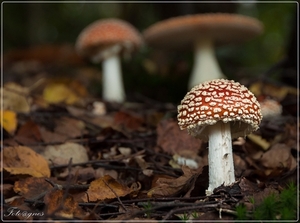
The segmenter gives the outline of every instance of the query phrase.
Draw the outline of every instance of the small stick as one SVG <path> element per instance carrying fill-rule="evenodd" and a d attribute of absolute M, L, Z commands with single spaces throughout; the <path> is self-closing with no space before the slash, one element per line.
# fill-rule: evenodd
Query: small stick
<path fill-rule="evenodd" d="M 108 186 L 109 188 L 114 194 L 117 198 L 120 204 L 125 211 L 126 213 L 127 211 L 127 209 L 122 202 L 119 197 L 115 192 L 109 185 L 105 180 L 102 181 L 106 184 L 107 188 Z"/>

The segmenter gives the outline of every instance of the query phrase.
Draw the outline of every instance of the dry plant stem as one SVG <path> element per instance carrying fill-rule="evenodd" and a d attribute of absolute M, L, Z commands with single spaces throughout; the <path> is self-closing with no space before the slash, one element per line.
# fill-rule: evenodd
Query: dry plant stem
<path fill-rule="evenodd" d="M 203 82 L 210 80 L 217 79 L 224 77 L 224 76 L 220 68 L 217 60 L 215 54 L 212 40 L 211 40 L 205 39 L 207 40 L 200 40 L 196 42 L 194 48 L 195 46 L 194 64 L 188 86 L 189 88 L 190 89 L 196 85 Z"/>
<path fill-rule="evenodd" d="M 121 64 L 120 59 L 118 55 L 112 55 L 105 59 L 104 59 L 102 64 L 103 68 L 103 99 L 107 101 L 113 102 L 117 102 L 121 103 L 124 102 L 125 98 L 125 92 L 123 84 L 121 69 Z"/>
<path fill-rule="evenodd" d="M 224 184 L 226 186 L 231 184 L 235 182 L 234 167 L 233 163 L 232 144 L 231 139 L 230 124 L 220 121 L 213 125 L 208 126 L 209 132 L 209 152 L 208 156 L 209 176 L 209 186 L 206 192 L 207 197 L 212 194 L 214 189 Z"/>

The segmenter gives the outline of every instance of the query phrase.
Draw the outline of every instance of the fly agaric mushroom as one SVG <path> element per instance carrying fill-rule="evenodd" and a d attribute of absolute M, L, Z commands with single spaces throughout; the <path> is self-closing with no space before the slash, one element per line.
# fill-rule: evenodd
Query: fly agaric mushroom
<path fill-rule="evenodd" d="M 194 66 L 189 81 L 189 89 L 196 85 L 205 81 L 224 77 L 215 56 L 214 47 L 216 45 L 221 45 L 233 43 L 240 43 L 248 40 L 262 33 L 263 29 L 263 25 L 257 19 L 245 16 L 232 14 L 220 13 L 210 13 L 208 14 L 200 14 L 176 17 L 161 21 L 151 26 L 145 30 L 143 34 L 146 42 L 151 46 L 169 50 L 176 49 L 180 50 L 194 48 Z"/>
<path fill-rule="evenodd" d="M 259 101 L 261 107 L 261 111 L 264 118 L 275 118 L 281 115 L 282 113 L 282 108 L 281 104 L 277 101 L 273 99 L 269 98 L 265 98 Z"/>
<path fill-rule="evenodd" d="M 260 109 L 260 105 L 253 93 L 249 91 L 246 87 L 237 82 L 231 80 L 219 79 L 205 82 L 196 86 L 189 91 L 183 99 L 178 107 L 178 123 L 181 130 L 186 129 L 190 135 L 208 142 L 209 146 L 208 162 L 209 168 L 209 186 L 206 192 L 207 196 L 211 194 L 215 188 L 222 185 L 229 185 L 235 182 L 232 148 L 232 137 L 236 138 L 240 136 L 245 136 L 258 129 L 262 118 Z"/>
<path fill-rule="evenodd" d="M 120 54 L 127 56 L 140 47 L 142 43 L 142 38 L 139 32 L 130 24 L 125 21 L 117 19 L 102 19 L 94 22 L 85 28 L 78 37 L 76 43 L 76 49 L 79 55 L 90 58 L 93 63 L 100 63 L 102 60 L 103 72 L 103 99 L 108 101 L 121 102 L 125 101 L 125 92 L 122 79 L 121 71 Z"/>

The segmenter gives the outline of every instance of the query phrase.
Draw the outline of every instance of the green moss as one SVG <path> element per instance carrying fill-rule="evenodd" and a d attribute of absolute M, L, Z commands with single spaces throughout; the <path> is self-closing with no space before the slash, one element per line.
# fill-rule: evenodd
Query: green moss
<path fill-rule="evenodd" d="M 279 195 L 272 194 L 265 198 L 261 204 L 254 207 L 253 213 L 248 213 L 244 205 L 240 205 L 236 207 L 236 220 L 251 220 L 249 219 L 258 220 L 295 220 L 297 217 L 297 188 L 294 183 L 290 183 Z"/>
<path fill-rule="evenodd" d="M 237 206 L 236 209 L 237 214 L 236 219 L 239 220 L 243 220 L 247 219 L 247 207 L 246 209 L 245 205 L 242 204 L 242 205 Z"/>

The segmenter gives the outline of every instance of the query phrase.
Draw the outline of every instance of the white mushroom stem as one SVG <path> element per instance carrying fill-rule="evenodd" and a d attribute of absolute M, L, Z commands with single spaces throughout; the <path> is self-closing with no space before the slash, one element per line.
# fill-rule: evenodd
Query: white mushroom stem
<path fill-rule="evenodd" d="M 217 60 L 215 54 L 212 40 L 198 40 L 195 44 L 194 66 L 193 67 L 191 76 L 188 85 L 189 89 L 200 83 L 210 80 L 217 79 L 224 77 L 224 76 L 220 68 Z"/>
<path fill-rule="evenodd" d="M 222 185 L 223 184 L 227 186 L 235 182 L 234 167 L 233 161 L 232 146 L 230 127 L 230 123 L 224 123 L 220 121 L 215 124 L 207 127 L 209 132 L 209 151 L 208 155 L 209 177 L 209 186 L 206 192 L 207 197 L 212 194 L 214 189 Z"/>
<path fill-rule="evenodd" d="M 103 71 L 103 100 L 109 101 L 112 102 L 117 102 L 121 103 L 124 102 L 125 98 L 125 92 L 122 79 L 121 66 L 121 64 L 120 59 L 118 55 L 112 55 L 102 61 Z"/>

